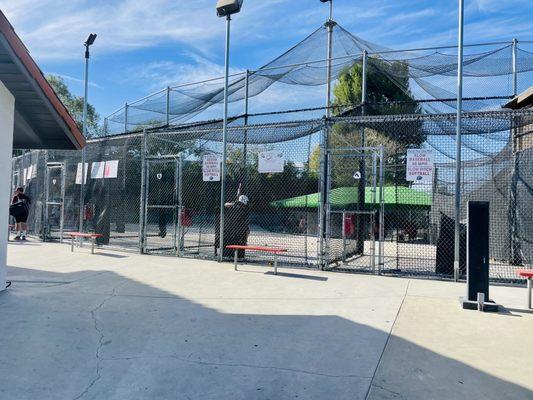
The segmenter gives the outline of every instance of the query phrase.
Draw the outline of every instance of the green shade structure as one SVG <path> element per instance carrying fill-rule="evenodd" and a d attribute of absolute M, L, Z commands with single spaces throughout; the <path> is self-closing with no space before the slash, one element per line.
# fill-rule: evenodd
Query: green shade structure
<path fill-rule="evenodd" d="M 413 207 L 429 208 L 432 204 L 432 196 L 428 193 L 416 190 L 403 186 L 385 186 L 383 189 L 385 206 L 400 207 L 406 206 Z M 344 209 L 357 204 L 358 190 L 356 187 L 339 187 L 341 188 L 332 189 L 330 193 L 330 201 L 332 209 Z M 270 206 L 277 208 L 317 208 L 319 205 L 319 193 L 315 193 L 307 195 L 301 196 L 271 202 Z M 372 203 L 372 195 L 371 188 L 367 187 L 365 193 L 365 205 L 369 207 Z M 380 193 L 377 189 L 375 205 L 380 203 Z"/>

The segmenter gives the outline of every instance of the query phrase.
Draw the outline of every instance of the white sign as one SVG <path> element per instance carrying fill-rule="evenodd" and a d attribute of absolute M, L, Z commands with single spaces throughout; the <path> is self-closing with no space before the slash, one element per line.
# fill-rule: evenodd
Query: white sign
<path fill-rule="evenodd" d="M 203 181 L 208 182 L 221 181 L 221 159 L 219 155 L 212 154 L 208 154 L 203 156 L 203 163 L 202 167 L 203 173 Z"/>
<path fill-rule="evenodd" d="M 118 174 L 118 170 L 119 160 L 111 160 L 105 162 L 104 177 L 105 178 L 117 178 Z"/>
<path fill-rule="evenodd" d="M 28 181 L 32 179 L 33 171 L 34 166 L 32 165 L 31 165 L 27 168 L 26 177 L 26 181 Z"/>
<path fill-rule="evenodd" d="M 354 173 L 353 178 L 357 180 L 360 180 L 361 178 L 361 173 L 358 171 Z"/>
<path fill-rule="evenodd" d="M 81 185 L 82 179 L 82 163 L 78 163 L 77 165 L 76 178 L 75 184 L 80 185 Z M 84 184 L 88 183 L 87 182 L 88 169 L 89 165 L 88 163 L 85 163 L 85 169 Z"/>
<path fill-rule="evenodd" d="M 32 171 L 30 175 L 31 180 L 32 179 L 37 178 L 37 164 L 33 164 L 32 167 Z"/>
<path fill-rule="evenodd" d="M 284 154 L 280 151 L 266 151 L 258 154 L 258 158 L 259 162 L 258 169 L 259 173 L 280 173 L 284 171 Z"/>
<path fill-rule="evenodd" d="M 100 179 L 104 178 L 105 164 L 105 162 L 93 162 L 91 166 L 91 179 Z"/>
<path fill-rule="evenodd" d="M 421 149 L 407 149 L 407 165 L 406 180 L 421 183 L 431 183 L 433 178 L 434 160 L 434 154 L 433 150 Z"/>

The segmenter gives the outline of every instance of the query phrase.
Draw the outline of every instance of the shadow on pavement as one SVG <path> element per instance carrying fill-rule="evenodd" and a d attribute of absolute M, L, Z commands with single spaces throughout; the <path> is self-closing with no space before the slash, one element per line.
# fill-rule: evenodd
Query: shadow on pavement
<path fill-rule="evenodd" d="M 50 287 L 31 287 L 15 284 L 0 296 L 0 344 L 2 361 L 0 365 L 0 398 L 22 400 L 90 399 L 123 400 L 145 399 L 227 400 L 273 399 L 338 400 L 351 399 L 532 399 L 532 391 L 490 375 L 397 337 L 391 337 L 378 374 L 374 376 L 389 333 L 334 315 L 316 315 L 288 314 L 277 304 L 281 315 L 246 313 L 226 313 L 111 272 L 82 271 L 72 274 L 61 274 L 27 269 L 19 273 L 34 279 L 72 283 Z M 374 383 L 369 393 L 372 378 Z"/>

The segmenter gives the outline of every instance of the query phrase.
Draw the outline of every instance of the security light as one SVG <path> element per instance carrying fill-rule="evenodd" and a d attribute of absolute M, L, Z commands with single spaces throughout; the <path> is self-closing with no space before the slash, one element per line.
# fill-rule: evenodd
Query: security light
<path fill-rule="evenodd" d="M 86 46 L 91 46 L 94 42 L 97 36 L 97 34 L 95 34 L 91 33 L 88 37 L 85 43 Z"/>
<path fill-rule="evenodd" d="M 242 6 L 243 0 L 218 0 L 216 8 L 217 8 L 217 15 L 220 17 L 226 17 L 236 13 L 240 12 Z"/>

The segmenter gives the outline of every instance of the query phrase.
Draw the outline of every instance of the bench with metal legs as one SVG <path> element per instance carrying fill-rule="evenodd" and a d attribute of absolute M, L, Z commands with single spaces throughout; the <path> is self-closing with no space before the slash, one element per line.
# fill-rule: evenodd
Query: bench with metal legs
<path fill-rule="evenodd" d="M 73 232 L 65 232 L 65 234 L 71 237 L 71 252 L 74 252 L 75 243 L 75 239 L 80 238 L 81 240 L 86 239 L 91 239 L 91 254 L 94 254 L 94 251 L 96 243 L 96 239 L 103 236 L 102 234 L 93 233 Z"/>
<path fill-rule="evenodd" d="M 528 309 L 531 309 L 532 307 L 533 275 L 533 269 L 521 269 L 516 271 L 519 276 L 526 279 L 527 281 L 527 294 L 528 298 L 527 301 L 527 305 Z"/>
<path fill-rule="evenodd" d="M 287 249 L 269 247 L 265 246 L 259 246 L 237 245 L 227 245 L 226 248 L 234 251 L 234 270 L 237 271 L 238 269 L 238 254 L 239 250 L 251 251 L 255 251 L 260 252 L 269 253 L 274 255 L 274 274 L 278 275 L 277 274 L 278 262 L 278 257 L 279 255 L 287 252 Z"/>

